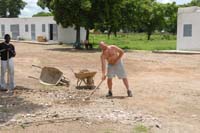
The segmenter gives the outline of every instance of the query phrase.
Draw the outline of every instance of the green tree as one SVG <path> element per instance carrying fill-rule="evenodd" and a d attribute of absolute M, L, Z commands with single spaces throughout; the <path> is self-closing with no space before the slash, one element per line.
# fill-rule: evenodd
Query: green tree
<path fill-rule="evenodd" d="M 45 16 L 53 16 L 53 14 L 49 12 L 38 12 L 38 13 L 33 15 L 32 17 L 36 17 Z"/>
<path fill-rule="evenodd" d="M 22 10 L 25 6 L 26 4 L 27 3 L 22 0 L 0 0 L 0 17 L 4 17 L 9 18 L 14 17 L 18 17 L 19 13 L 20 15 L 20 10 Z"/>
<path fill-rule="evenodd" d="M 137 0 L 137 6 L 136 10 L 137 14 L 137 21 L 134 23 L 137 23 L 137 28 L 142 30 L 147 33 L 147 38 L 149 41 L 152 34 L 155 30 L 161 30 L 163 28 L 164 24 L 164 11 L 163 4 L 159 3 L 158 3 L 154 0 Z"/>
<path fill-rule="evenodd" d="M 164 30 L 170 33 L 176 34 L 177 30 L 177 17 L 178 7 L 174 1 L 173 3 L 169 3 L 165 5 L 164 13 L 165 13 L 164 15 L 165 19 L 165 23 Z"/>
<path fill-rule="evenodd" d="M 99 18 L 97 23 L 96 24 L 96 25 L 98 29 L 106 30 L 108 31 L 108 35 L 109 37 L 112 32 L 115 34 L 116 37 L 118 31 L 120 30 L 122 21 L 121 16 L 121 9 L 123 5 L 123 0 L 99 0 L 98 4 L 95 4 L 100 8 L 97 8 L 99 12 L 97 14 L 98 18 Z"/>
<path fill-rule="evenodd" d="M 193 0 L 187 5 L 192 6 L 200 6 L 200 0 Z"/>
<path fill-rule="evenodd" d="M 158 3 L 154 0 L 126 0 L 124 3 L 124 7 L 123 5 L 121 13 L 122 19 L 122 29 L 125 31 L 145 32 L 147 33 L 147 37 L 149 41 L 150 40 L 151 36 L 155 30 L 161 31 L 164 27 L 165 18 L 164 13 L 165 11 L 164 4 Z M 169 24 L 173 23 L 173 22 L 169 21 L 172 22 Z"/>
<path fill-rule="evenodd" d="M 80 44 L 80 27 L 85 27 L 85 17 L 86 19 L 85 13 L 89 11 L 91 8 L 91 4 L 90 0 L 39 0 L 37 4 L 43 8 L 47 7 L 51 11 L 54 16 L 55 21 L 59 24 L 60 24 L 64 27 L 75 26 L 76 31 L 76 44 Z"/>
<path fill-rule="evenodd" d="M 123 31 L 127 32 L 136 31 L 136 27 L 137 27 L 136 23 L 135 23 L 137 19 L 137 14 L 136 10 L 137 6 L 136 5 L 136 1 L 134 0 L 127 0 L 123 2 L 123 5 L 121 9 L 121 27 L 123 30 Z"/>

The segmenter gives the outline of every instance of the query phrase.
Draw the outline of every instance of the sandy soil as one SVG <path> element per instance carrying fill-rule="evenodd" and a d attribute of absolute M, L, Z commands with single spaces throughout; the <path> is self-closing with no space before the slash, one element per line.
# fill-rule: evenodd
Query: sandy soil
<path fill-rule="evenodd" d="M 109 99 L 105 97 L 107 90 L 106 82 L 105 81 L 88 102 L 81 100 L 89 94 L 92 90 L 80 90 L 76 89 L 76 79 L 70 67 L 77 72 L 82 69 L 87 69 L 97 71 L 95 78 L 95 85 L 99 82 L 101 77 L 100 52 L 96 51 L 78 51 L 59 45 L 41 45 L 35 44 L 15 43 L 17 54 L 15 61 L 15 79 L 17 87 L 13 96 L 10 96 L 4 92 L 0 92 L 0 133 L 25 133 L 29 132 L 38 133 L 56 133 L 64 133 L 95 132 L 104 133 L 106 132 L 133 133 L 138 125 L 142 125 L 149 130 L 146 132 L 159 133 L 199 133 L 200 131 L 200 70 L 200 55 L 186 55 L 164 54 L 154 54 L 150 52 L 127 52 L 124 58 L 125 67 L 129 77 L 130 85 L 133 91 L 134 97 L 128 99 L 123 82 L 115 78 L 113 84 L 113 91 L 114 97 Z M 32 67 L 32 64 L 42 66 L 48 66 L 55 67 L 63 71 L 65 76 L 70 79 L 70 87 L 60 86 L 45 86 L 40 84 L 38 80 L 27 78 L 30 76 L 39 77 L 41 69 Z"/>

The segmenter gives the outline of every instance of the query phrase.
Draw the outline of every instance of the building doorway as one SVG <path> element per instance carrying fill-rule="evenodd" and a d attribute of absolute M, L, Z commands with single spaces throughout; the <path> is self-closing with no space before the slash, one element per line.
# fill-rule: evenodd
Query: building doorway
<path fill-rule="evenodd" d="M 49 40 L 57 41 L 58 39 L 58 28 L 57 24 L 49 24 Z"/>

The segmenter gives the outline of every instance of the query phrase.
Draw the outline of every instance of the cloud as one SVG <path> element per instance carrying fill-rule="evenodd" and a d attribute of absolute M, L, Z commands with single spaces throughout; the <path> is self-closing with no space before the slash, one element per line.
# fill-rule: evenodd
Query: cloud
<path fill-rule="evenodd" d="M 183 4 L 191 2 L 191 0 L 156 0 L 159 2 L 165 3 L 169 3 L 176 2 L 178 4 Z"/>
<path fill-rule="evenodd" d="M 21 13 L 19 17 L 33 17 L 31 16 L 39 12 L 43 11 L 48 12 L 48 9 L 43 10 L 43 9 L 38 6 L 37 3 L 38 0 L 24 0 L 27 4 L 23 10 L 21 10 Z"/>

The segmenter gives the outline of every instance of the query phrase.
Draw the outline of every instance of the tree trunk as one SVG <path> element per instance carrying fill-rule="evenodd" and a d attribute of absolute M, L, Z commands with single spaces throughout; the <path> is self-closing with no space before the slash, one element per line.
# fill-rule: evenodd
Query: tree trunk
<path fill-rule="evenodd" d="M 110 36 L 112 31 L 111 28 L 108 32 L 108 39 L 110 39 Z"/>
<path fill-rule="evenodd" d="M 89 29 L 86 29 L 86 40 L 90 41 L 89 40 Z"/>
<path fill-rule="evenodd" d="M 151 32 L 149 32 L 147 33 L 148 37 L 148 41 L 149 40 L 151 39 Z"/>
<path fill-rule="evenodd" d="M 74 48 L 79 49 L 81 49 L 80 36 L 80 26 L 76 26 L 75 28 L 76 30 L 76 41 L 74 45 Z"/>
<path fill-rule="evenodd" d="M 117 31 L 114 32 L 115 37 L 117 37 Z"/>

